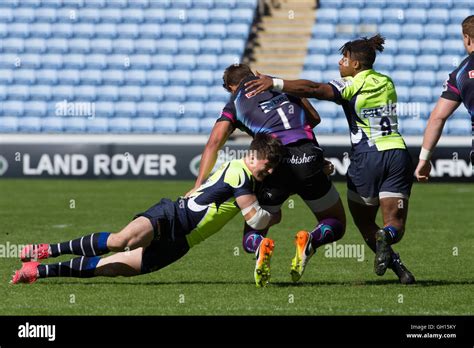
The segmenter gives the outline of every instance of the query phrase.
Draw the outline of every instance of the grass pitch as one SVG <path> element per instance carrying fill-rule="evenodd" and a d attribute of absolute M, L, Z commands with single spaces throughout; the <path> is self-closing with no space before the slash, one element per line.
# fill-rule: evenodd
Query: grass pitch
<path fill-rule="evenodd" d="M 243 219 L 240 214 L 221 231 L 193 249 L 180 261 L 158 272 L 131 278 L 67 278 L 43 279 L 32 285 L 13 286 L 8 284 L 13 270 L 20 267 L 20 261 L 9 254 L 0 258 L 0 314 L 5 315 L 472 315 L 474 310 L 474 223 L 472 216 L 474 184 L 434 184 L 416 185 L 413 190 L 406 234 L 401 243 L 395 247 L 404 262 L 414 274 L 418 283 L 413 286 L 402 286 L 390 269 L 384 277 L 377 277 L 372 271 L 373 253 L 365 246 L 365 260 L 361 262 L 352 257 L 328 257 L 323 246 L 311 260 L 300 283 L 292 284 L 289 273 L 290 261 L 294 254 L 293 237 L 297 230 L 314 228 L 315 221 L 305 204 L 295 196 L 283 206 L 283 222 L 272 229 L 270 235 L 275 241 L 271 283 L 267 288 L 256 289 L 253 279 L 254 257 L 244 252 L 241 245 Z M 175 198 L 191 188 L 191 182 L 103 180 L 4 180 L 0 180 L 0 245 L 15 245 L 36 242 L 58 242 L 100 231 L 116 231 L 128 223 L 135 213 L 141 212 L 164 197 Z M 339 244 L 364 244 L 349 215 L 346 234 Z M 345 184 L 337 183 L 338 188 L 345 202 Z M 71 259 L 67 254 L 58 260 Z"/>

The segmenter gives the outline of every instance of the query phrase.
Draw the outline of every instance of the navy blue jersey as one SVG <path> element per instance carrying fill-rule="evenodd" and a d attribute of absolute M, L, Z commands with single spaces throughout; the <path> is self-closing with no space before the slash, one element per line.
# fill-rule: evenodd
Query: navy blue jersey
<path fill-rule="evenodd" d="M 462 102 L 470 114 L 473 128 L 473 135 L 474 133 L 474 51 L 469 56 L 462 61 L 458 68 L 448 75 L 450 76 L 445 83 L 443 92 L 440 97 L 458 102 Z"/>
<path fill-rule="evenodd" d="M 242 81 L 237 91 L 233 94 L 231 99 L 223 109 L 218 121 L 230 121 L 234 127 L 243 131 L 252 136 L 258 133 L 263 133 L 270 134 L 281 140 L 284 145 L 292 143 L 302 139 L 316 140 L 311 127 L 307 121 L 300 99 L 286 94 L 273 91 L 266 91 L 249 98 L 245 92 L 245 88 L 244 84 L 249 81 L 258 78 L 253 76 L 247 78 Z"/>

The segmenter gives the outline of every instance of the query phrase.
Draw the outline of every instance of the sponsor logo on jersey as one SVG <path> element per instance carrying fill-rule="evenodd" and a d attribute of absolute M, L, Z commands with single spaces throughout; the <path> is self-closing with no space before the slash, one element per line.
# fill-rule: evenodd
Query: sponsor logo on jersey
<path fill-rule="evenodd" d="M 303 156 L 298 156 L 292 155 L 292 157 L 290 158 L 285 158 L 284 157 L 283 162 L 290 164 L 296 164 L 296 165 L 309 163 L 317 160 L 317 156 L 315 155 L 306 156 L 306 153 L 304 153 Z"/>
<path fill-rule="evenodd" d="M 289 101 L 286 95 L 285 94 L 281 94 L 267 101 L 263 102 L 262 101 L 259 105 L 265 114 L 285 104 L 289 103 Z"/>
<path fill-rule="evenodd" d="M 474 78 L 474 70 L 470 70 L 468 74 L 469 74 L 469 78 L 472 78 L 470 79 Z"/>
<path fill-rule="evenodd" d="M 335 79 L 329 82 L 332 85 L 340 92 L 345 88 L 353 84 L 353 81 L 349 79 L 342 78 L 340 79 Z"/>

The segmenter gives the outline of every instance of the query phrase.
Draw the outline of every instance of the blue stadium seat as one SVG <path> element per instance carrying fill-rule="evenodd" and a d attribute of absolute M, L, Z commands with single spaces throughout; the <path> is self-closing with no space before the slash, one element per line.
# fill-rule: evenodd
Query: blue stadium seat
<path fill-rule="evenodd" d="M 307 55 L 305 59 L 305 69 L 309 69 L 320 70 L 326 69 L 327 65 L 327 60 L 326 55 L 320 54 L 315 54 L 313 55 Z"/>
<path fill-rule="evenodd" d="M 66 99 L 67 100 L 71 100 L 74 98 L 75 94 L 74 86 L 68 85 L 55 85 L 57 86 L 52 86 L 51 91 L 51 97 L 56 100 L 62 100 Z"/>
<path fill-rule="evenodd" d="M 7 116 L 5 117 L 0 117 L 0 133 L 14 133 L 18 131 L 19 125 L 19 120 L 17 117 Z"/>
<path fill-rule="evenodd" d="M 107 133 L 109 129 L 108 127 L 109 121 L 108 123 L 109 119 L 106 117 L 93 117 L 95 118 L 88 119 L 85 123 L 87 131 L 87 132 L 92 133 Z M 114 119 L 111 123 L 115 122 L 115 120 Z"/>
<path fill-rule="evenodd" d="M 2 10 L 0 12 L 0 22 L 5 23 L 9 23 L 13 21 L 13 12 L 11 8 L 2 8 Z"/>
<path fill-rule="evenodd" d="M 73 84 L 75 85 L 79 83 L 80 82 L 79 71 L 77 70 L 68 69 L 66 70 L 62 70 L 60 74 L 61 83 L 69 84 Z"/>
<path fill-rule="evenodd" d="M 452 135 L 457 135 L 461 136 L 462 135 L 467 136 L 471 134 L 471 121 L 468 119 L 460 119 L 450 118 L 447 123 L 448 129 L 448 133 Z"/>
<path fill-rule="evenodd" d="M 427 86 L 431 87 L 435 86 L 435 81 L 436 81 L 434 72 L 430 70 L 424 70 L 420 71 L 416 71 L 414 74 L 414 82 L 416 85 Z"/>
<path fill-rule="evenodd" d="M 177 40 L 171 39 L 165 39 L 157 41 L 157 44 L 159 48 L 159 52 L 163 54 L 176 54 L 178 51 L 178 45 Z"/>
<path fill-rule="evenodd" d="M 87 118 L 81 117 L 65 117 L 63 121 L 63 128 L 65 132 L 70 133 L 84 133 L 86 130 L 86 124 L 89 120 Z"/>
<path fill-rule="evenodd" d="M 409 10 L 405 11 L 405 22 L 408 23 L 412 23 L 423 24 L 427 22 L 427 13 L 425 9 L 417 8 L 412 8 Z"/>
<path fill-rule="evenodd" d="M 221 53 L 222 51 L 222 40 L 218 39 L 203 39 L 205 40 L 200 40 L 200 46 L 201 44 L 200 53 L 205 54 L 213 54 L 217 55 Z"/>
<path fill-rule="evenodd" d="M 360 22 L 360 13 L 358 8 L 345 8 L 341 10 L 340 11 L 340 18 L 344 20 L 344 22 L 352 23 L 357 24 Z"/>
<path fill-rule="evenodd" d="M 459 24 L 450 24 L 445 26 L 446 30 L 446 38 L 449 39 L 456 39 L 458 40 L 460 36 L 462 31 L 459 26 Z"/>
<path fill-rule="evenodd" d="M 193 0 L 193 7 L 196 8 L 202 8 L 209 9 L 214 7 L 214 1 L 212 0 Z"/>
<path fill-rule="evenodd" d="M 189 101 L 197 101 L 204 102 L 208 100 L 209 98 L 209 94 L 207 86 L 200 85 L 197 85 L 186 88 L 186 99 Z"/>
<path fill-rule="evenodd" d="M 471 9 L 467 8 L 458 8 L 452 9 L 449 11 L 450 21 L 452 24 L 456 24 L 460 25 L 465 18 L 472 14 L 471 12 L 472 8 L 471 6 Z M 461 2 L 457 1 L 454 1 L 453 5 L 454 3 L 456 5 Z M 471 5 L 472 7 L 472 3 L 471 1 Z"/>
<path fill-rule="evenodd" d="M 169 101 L 183 102 L 186 98 L 186 88 L 183 86 L 171 86 L 166 89 L 166 100 Z"/>
<path fill-rule="evenodd" d="M 130 56 L 130 64 L 131 68 L 134 68 L 147 70 L 151 68 L 152 64 L 151 58 L 150 55 L 144 54 L 136 54 Z"/>
<path fill-rule="evenodd" d="M 25 51 L 25 47 L 24 40 L 20 38 L 13 38 L 9 37 L 3 40 L 2 41 L 3 47 L 3 51 L 7 53 L 20 53 L 24 51 Z M 37 52 L 35 51 L 31 51 L 29 46 L 26 46 L 26 52 Z"/>
<path fill-rule="evenodd" d="M 321 82 L 322 80 L 322 76 L 321 71 L 317 70 L 305 70 L 300 74 L 300 78 L 302 79 L 306 79 L 317 82 Z"/>
<path fill-rule="evenodd" d="M 115 106 L 115 116 L 127 118 L 132 118 L 136 116 L 137 115 L 137 111 L 136 106 L 134 102 L 126 101 L 121 101 L 116 103 L 115 102 L 114 108 Z M 116 118 L 112 123 L 115 123 Z"/>
<path fill-rule="evenodd" d="M 139 86 L 121 86 L 118 92 L 118 94 L 121 100 L 128 101 L 136 101 L 134 102 L 141 100 L 141 87 Z"/>
<path fill-rule="evenodd" d="M 154 122 L 153 118 L 143 117 L 139 117 L 135 119 L 134 119 L 132 123 L 131 122 L 132 132 L 139 133 L 150 133 L 154 132 Z"/>
<path fill-rule="evenodd" d="M 126 23 L 140 23 L 144 21 L 144 15 L 142 9 L 134 8 L 127 8 L 126 10 L 122 12 L 122 21 Z"/>
<path fill-rule="evenodd" d="M 191 72 L 191 76 L 192 82 L 193 84 L 202 85 L 212 85 L 214 81 L 213 80 L 213 72 L 210 70 L 195 70 Z"/>
<path fill-rule="evenodd" d="M 132 85 L 145 85 L 147 81 L 147 74 L 144 70 L 134 69 L 129 69 L 131 70 L 126 70 L 124 73 L 124 77 L 127 84 Z"/>
<path fill-rule="evenodd" d="M 365 0 L 344 0 L 342 3 L 342 8 L 349 8 L 360 7 L 364 6 Z"/>
<path fill-rule="evenodd" d="M 187 23 L 183 25 L 183 34 L 184 34 L 186 38 L 193 38 L 200 39 L 204 37 L 205 35 L 205 28 L 203 24 L 199 23 Z M 206 24 L 206 31 L 208 27 Z"/>
<path fill-rule="evenodd" d="M 411 101 L 418 102 L 431 102 L 432 98 L 432 90 L 430 87 L 422 86 L 415 86 L 417 87 L 412 87 L 410 90 Z"/>
<path fill-rule="evenodd" d="M 203 54 L 196 56 L 196 68 L 200 69 L 204 69 L 213 70 L 217 68 L 217 58 L 215 55 L 209 54 Z"/>
<path fill-rule="evenodd" d="M 35 70 L 31 69 L 15 69 L 17 70 L 13 70 L 13 77 L 14 83 L 19 83 L 32 84 L 34 83 L 36 79 L 36 75 Z"/>
<path fill-rule="evenodd" d="M 446 34 L 445 35 L 446 30 L 444 25 L 440 24 L 428 24 L 424 26 L 424 33 L 425 39 L 437 39 L 442 40 L 445 38 Z"/>
<path fill-rule="evenodd" d="M 22 69 L 23 68 L 29 68 L 38 69 L 41 65 L 41 56 L 37 54 L 25 54 L 21 56 L 21 60 L 20 60 Z"/>
<path fill-rule="evenodd" d="M 62 39 L 56 43 L 58 44 L 53 47 L 47 47 L 50 52 L 54 48 L 54 52 L 65 53 L 67 50 L 67 46 L 69 46 L 69 49 L 68 47 L 70 53 L 81 53 L 85 54 L 90 52 L 90 41 L 87 39 L 75 38 L 70 40 Z"/>
<path fill-rule="evenodd" d="M 395 69 L 408 70 L 416 70 L 416 60 L 415 56 L 411 55 L 398 55 L 394 57 L 394 63 Z"/>
<path fill-rule="evenodd" d="M 313 39 L 308 42 L 308 50 L 309 54 L 329 54 L 331 51 L 331 44 L 330 40 L 326 39 Z"/>
<path fill-rule="evenodd" d="M 50 117 L 46 117 L 41 120 L 41 123 L 42 131 L 48 133 L 58 133 L 62 132 L 64 128 L 63 124 L 64 119 L 65 118 L 56 116 L 52 116 Z"/>
<path fill-rule="evenodd" d="M 438 58 L 436 55 L 420 55 L 416 57 L 417 61 L 417 67 L 420 69 L 430 70 L 434 71 L 438 70 L 439 65 Z"/>
<path fill-rule="evenodd" d="M 328 82 L 329 81 L 340 78 L 340 75 L 339 70 L 332 69 L 330 70 L 326 70 L 322 71 L 322 81 Z"/>
<path fill-rule="evenodd" d="M 29 93 L 29 86 L 27 85 L 23 85 L 25 86 L 19 85 L 13 86 L 10 88 L 8 88 L 8 93 L 7 91 L 7 87 L 4 85 L 0 85 L 0 100 L 2 101 L 8 98 L 8 94 L 12 95 L 12 93 L 15 89 L 19 89 L 21 94 L 22 95 L 18 98 L 15 99 L 20 99 L 24 100 L 29 99 L 30 94 Z M 23 98 L 24 93 L 27 94 Z M 9 97 L 13 99 L 16 97 Z"/>
<path fill-rule="evenodd" d="M 164 9 L 154 8 L 149 8 L 151 9 L 147 9 L 144 13 L 144 19 L 146 22 L 155 23 L 160 23 L 160 24 L 165 22 L 167 18 L 166 19 L 165 11 Z"/>
<path fill-rule="evenodd" d="M 139 35 L 139 28 L 137 24 L 133 23 L 123 23 L 121 24 L 117 24 L 116 27 L 116 31 L 119 37 L 122 38 L 129 38 L 134 39 L 138 37 Z"/>
<path fill-rule="evenodd" d="M 234 54 L 241 55 L 244 50 L 246 41 L 245 40 L 237 39 L 227 39 L 222 41 L 222 49 L 224 54 Z"/>
<path fill-rule="evenodd" d="M 417 55 L 420 51 L 420 41 L 412 39 L 403 39 L 405 40 L 400 40 L 398 43 L 398 50 L 399 54 L 406 54 Z"/>
<path fill-rule="evenodd" d="M 408 39 L 412 39 L 419 40 L 423 38 L 424 34 L 423 25 L 419 24 L 415 24 L 411 23 L 413 24 L 407 24 L 402 26 L 402 34 L 403 38 Z M 399 48 L 400 50 L 400 46 L 399 44 Z"/>
<path fill-rule="evenodd" d="M 173 61 L 174 63 L 173 56 L 169 54 L 159 54 L 151 57 L 151 62 L 152 66 L 156 69 L 169 69 L 171 70 L 174 66 Z"/>
<path fill-rule="evenodd" d="M 215 120 L 220 117 L 222 110 L 224 107 L 226 102 L 218 101 L 219 102 L 214 101 L 210 101 L 210 102 L 205 104 L 205 116 L 211 118 Z"/>
<path fill-rule="evenodd" d="M 16 22 L 23 22 L 30 23 L 35 21 L 35 13 L 33 9 L 31 8 L 25 7 L 21 7 L 16 9 L 13 12 L 13 21 Z"/>
<path fill-rule="evenodd" d="M 41 22 L 52 23 L 56 22 L 57 18 L 57 16 L 56 9 L 54 8 L 43 6 L 36 9 L 35 9 L 34 13 L 36 22 Z"/>
<path fill-rule="evenodd" d="M 314 38 L 321 39 L 319 38 L 327 39 L 331 39 L 335 37 L 335 26 L 332 24 L 327 23 L 321 24 L 316 23 L 315 27 L 314 25 L 312 31 L 313 38 Z"/>
<path fill-rule="evenodd" d="M 411 71 L 405 70 L 397 70 L 392 73 L 392 79 L 397 89 L 398 87 L 399 86 L 411 86 L 413 83 L 413 74 Z"/>
<path fill-rule="evenodd" d="M 431 0 L 410 0 L 408 3 L 410 10 L 413 9 L 418 9 L 420 8 L 427 9 L 431 7 Z"/>
<path fill-rule="evenodd" d="M 183 104 L 184 108 L 184 116 L 188 118 L 188 117 L 201 118 L 204 116 L 204 106 L 202 102 L 186 102 Z"/>
<path fill-rule="evenodd" d="M 448 24 L 450 20 L 449 17 L 449 11 L 446 9 L 436 8 L 438 9 L 430 9 L 429 12 L 429 22 L 435 24 L 444 24 L 444 25 Z"/>
<path fill-rule="evenodd" d="M 168 71 L 164 70 L 152 70 L 147 73 L 147 82 L 150 84 L 163 85 L 167 85 L 169 81 Z"/>
<path fill-rule="evenodd" d="M 460 39 L 455 39 L 457 40 L 447 40 L 443 41 L 443 44 L 444 54 L 446 54 L 465 55 L 466 53 L 463 43 Z"/>
<path fill-rule="evenodd" d="M 230 94 L 221 86 L 213 86 L 208 89 L 209 93 L 210 99 L 214 101 L 219 101 L 228 102 L 230 98 Z"/>
<path fill-rule="evenodd" d="M 318 124 L 314 130 L 314 131 L 316 135 L 323 134 L 332 134 L 333 132 L 333 126 L 334 120 L 329 118 L 324 118 L 324 116 L 321 120 L 320 124 Z"/>
<path fill-rule="evenodd" d="M 13 71 L 8 69 L 4 69 L 0 70 L 0 83 L 9 84 L 11 84 L 13 81 Z"/>
<path fill-rule="evenodd" d="M 74 34 L 73 27 L 74 26 L 70 23 L 63 23 L 59 22 L 57 23 L 53 23 L 51 29 L 54 34 L 54 37 L 59 38 L 72 38 Z"/>
<path fill-rule="evenodd" d="M 175 118 L 169 117 L 162 117 L 164 118 L 155 119 L 154 122 L 154 128 L 156 132 L 160 133 L 164 133 L 175 134 L 177 130 L 177 121 Z"/>
<path fill-rule="evenodd" d="M 120 9 L 110 8 L 105 8 L 100 11 L 100 16 L 96 19 L 99 19 L 99 17 L 102 22 L 116 23 L 120 23 L 122 19 L 122 13 Z M 97 21 L 99 20 L 94 20 Z"/>
<path fill-rule="evenodd" d="M 89 23 L 78 23 L 74 25 L 73 30 L 74 36 L 78 38 L 87 38 L 89 39 L 95 36 L 95 29 L 93 24 Z"/>
<path fill-rule="evenodd" d="M 116 39 L 118 40 L 114 40 L 113 49 L 114 52 L 117 53 L 127 54 L 128 55 L 134 53 L 135 48 L 134 44 L 134 40 L 128 39 Z"/>
<path fill-rule="evenodd" d="M 221 23 L 221 24 L 212 23 L 212 24 L 207 25 L 205 28 L 205 37 L 208 38 L 225 39 L 227 36 L 227 30 L 226 25 Z"/>
<path fill-rule="evenodd" d="M 199 122 L 200 133 L 205 134 L 210 134 L 215 124 L 216 120 L 216 118 L 208 117 L 207 117 L 200 119 Z"/>
<path fill-rule="evenodd" d="M 24 115 L 29 116 L 35 116 L 42 117 L 46 116 L 48 109 L 47 102 L 43 101 L 31 101 L 27 102 L 24 102 L 23 107 L 24 105 Z"/>
<path fill-rule="evenodd" d="M 183 104 L 178 102 L 170 102 L 166 101 L 168 102 L 162 102 L 160 105 L 160 117 L 172 117 L 177 118 L 182 116 L 183 114 Z"/>
<path fill-rule="evenodd" d="M 26 51 L 30 53 L 44 53 L 48 49 L 46 44 L 46 40 L 43 38 L 29 38 L 24 41 L 25 43 Z M 4 42 L 4 51 L 5 49 L 5 43 L 6 39 Z"/>
<path fill-rule="evenodd" d="M 50 37 L 52 32 L 51 25 L 50 23 L 38 22 L 34 23 L 32 23 L 28 26 L 30 26 L 30 37 L 46 38 Z M 7 30 L 3 31 L 6 32 L 6 31 Z"/>
<path fill-rule="evenodd" d="M 191 74 L 189 70 L 174 70 L 173 72 L 169 74 L 169 84 L 174 85 L 189 85 L 191 81 Z"/>
<path fill-rule="evenodd" d="M 23 117 L 21 120 L 18 125 L 18 130 L 21 132 L 35 133 L 39 133 L 41 130 L 41 118 L 37 117 Z"/>
<path fill-rule="evenodd" d="M 24 113 L 24 104 L 22 101 L 14 100 L 9 100 L 4 102 L 3 102 L 0 108 L 0 111 L 2 111 L 4 116 L 22 116 Z"/>
<path fill-rule="evenodd" d="M 218 57 L 218 61 L 220 69 L 224 69 L 233 64 L 237 64 L 240 63 L 240 55 L 224 54 L 225 55 L 221 55 Z"/>
<path fill-rule="evenodd" d="M 120 16 L 120 11 L 117 15 L 116 11 L 116 10 L 108 8 L 104 9 L 100 11 L 98 9 L 89 7 L 85 7 L 78 10 L 75 16 L 82 22 L 91 23 L 97 23 L 101 21 L 108 22 L 120 22 L 119 17 L 118 19 L 116 15 Z M 60 10 L 58 14 L 58 18 L 62 15 L 70 13 L 63 13 L 67 11 Z M 59 19 L 65 21 L 70 20 L 69 16 L 65 17 L 67 18 Z"/>
<path fill-rule="evenodd" d="M 440 55 L 443 51 L 443 49 L 442 44 L 440 40 L 427 39 L 425 40 L 421 40 L 420 45 L 421 51 L 425 54 L 429 54 Z"/>
<path fill-rule="evenodd" d="M 95 112 L 98 117 L 112 117 L 114 116 L 115 108 L 115 103 L 108 101 L 99 101 L 95 103 Z"/>
<path fill-rule="evenodd" d="M 96 86 L 90 85 L 80 85 L 76 87 L 75 88 L 75 98 L 76 100 L 85 101 L 89 101 L 91 102 L 95 100 L 97 96 L 97 93 Z"/>
<path fill-rule="evenodd" d="M 239 23 L 233 23 L 228 26 L 227 35 L 228 38 L 235 39 L 247 40 L 247 39 L 249 35 L 249 31 L 250 29 L 248 25 Z"/>
<path fill-rule="evenodd" d="M 320 4 L 321 8 L 338 8 L 338 9 L 342 7 L 343 0 L 324 0 L 326 1 L 321 1 Z"/>
<path fill-rule="evenodd" d="M 400 85 L 397 85 L 396 87 L 397 97 L 397 101 L 400 102 L 408 102 L 410 99 L 410 91 L 409 87 Z"/>
<path fill-rule="evenodd" d="M 113 23 L 99 23 L 101 24 L 96 24 L 94 27 L 95 34 L 97 38 L 113 39 L 113 38 L 117 37 L 117 32 L 116 25 Z"/>
<path fill-rule="evenodd" d="M 168 24 L 163 24 L 161 27 L 161 36 L 166 39 L 178 39 L 182 37 L 183 35 L 182 28 L 181 24 L 175 23 L 166 23 Z"/>
<path fill-rule="evenodd" d="M 254 17 L 254 10 L 252 9 L 248 9 L 240 8 L 232 11 L 232 13 L 231 18 L 233 22 L 240 23 L 244 23 L 249 25 L 253 23 Z"/>
<path fill-rule="evenodd" d="M 89 69 L 87 70 L 82 70 L 80 73 L 80 83 L 83 84 L 100 85 L 102 82 L 102 70 L 96 69 Z"/>
<path fill-rule="evenodd" d="M 212 10 L 202 9 L 194 9 L 188 13 L 187 19 L 189 23 L 200 23 L 204 24 L 208 23 L 210 19 L 214 20 L 214 18 L 212 18 L 214 14 L 209 13 Z"/>
<path fill-rule="evenodd" d="M 447 70 L 452 71 L 459 66 L 459 65 L 462 61 L 463 57 L 458 55 L 443 55 L 439 57 L 439 69 L 442 70 Z"/>
<path fill-rule="evenodd" d="M 153 39 L 157 39 L 161 37 L 161 25 L 160 25 L 156 23 L 146 23 L 139 25 L 139 36 L 142 38 Z"/>
<path fill-rule="evenodd" d="M 191 118 L 185 117 L 181 119 L 180 119 L 178 123 L 178 130 L 177 128 L 178 133 L 187 133 L 185 134 L 194 133 L 198 133 L 199 131 L 199 120 L 196 118 Z"/>
<path fill-rule="evenodd" d="M 175 69 L 193 70 L 194 69 L 196 65 L 196 61 L 195 56 L 191 55 L 176 55 L 178 56 L 174 56 L 173 60 Z"/>
<path fill-rule="evenodd" d="M 10 37 L 16 37 L 25 38 L 29 36 L 30 29 L 29 28 L 29 24 L 27 23 L 12 23 L 8 25 L 6 34 Z"/>
<path fill-rule="evenodd" d="M 425 128 L 425 123 L 422 119 L 416 118 L 403 118 L 405 119 L 400 119 L 398 120 L 403 132 L 403 134 L 410 135 L 422 135 Z"/>
<path fill-rule="evenodd" d="M 339 12 L 337 9 L 333 8 L 321 8 L 316 11 L 316 22 L 319 23 L 324 23 L 337 24 L 339 20 Z"/>
<path fill-rule="evenodd" d="M 42 85 L 38 84 L 36 85 L 30 86 L 30 99 L 35 100 L 49 100 L 53 94 L 52 87 L 49 85 Z"/>
<path fill-rule="evenodd" d="M 348 133 L 349 131 L 347 120 L 346 118 L 340 117 L 333 120 L 333 130 L 335 133 L 344 134 Z"/>
<path fill-rule="evenodd" d="M 382 16 L 383 20 L 382 23 L 389 24 L 401 24 L 404 22 L 405 16 L 405 12 L 403 8 L 387 8 L 382 11 Z"/>
<path fill-rule="evenodd" d="M 392 55 L 385 54 L 381 54 L 383 55 L 378 56 L 375 62 L 375 64 L 378 68 L 382 69 L 386 69 L 390 70 L 393 69 L 394 63 L 394 59 Z"/>
<path fill-rule="evenodd" d="M 160 85 L 148 85 L 150 86 L 145 86 L 141 88 L 142 99 L 145 101 L 159 101 L 163 100 L 164 96 L 164 87 Z"/>
<path fill-rule="evenodd" d="M 372 8 L 367 8 L 363 10 L 362 11 L 362 18 L 361 22 L 371 24 L 378 24 L 382 22 L 383 17 L 383 13 L 381 9 L 379 8 L 374 8 L 370 7 Z"/>
<path fill-rule="evenodd" d="M 235 7 L 240 8 L 245 8 L 252 9 L 252 10 L 256 8 L 257 2 L 259 0 L 240 0 L 235 2 Z"/>
<path fill-rule="evenodd" d="M 384 36 L 388 39 L 396 39 L 400 38 L 402 30 L 399 24 L 392 23 L 388 23 L 386 24 L 384 23 L 379 26 L 379 31 L 384 34 Z"/>
<path fill-rule="evenodd" d="M 338 109 L 340 109 L 340 106 L 332 102 L 326 101 L 320 101 L 318 102 L 313 104 L 313 105 L 320 115 L 321 119 L 326 118 L 336 118 L 338 113 Z"/>
<path fill-rule="evenodd" d="M 140 116 L 149 117 L 157 117 L 159 114 L 159 106 L 158 102 L 150 101 L 143 101 L 145 102 L 141 102 L 137 103 L 137 110 L 139 110 L 139 114 Z"/>
<path fill-rule="evenodd" d="M 183 39 L 178 42 L 178 45 L 180 54 L 188 54 L 195 55 L 199 53 L 200 51 L 200 40 L 196 39 Z"/>

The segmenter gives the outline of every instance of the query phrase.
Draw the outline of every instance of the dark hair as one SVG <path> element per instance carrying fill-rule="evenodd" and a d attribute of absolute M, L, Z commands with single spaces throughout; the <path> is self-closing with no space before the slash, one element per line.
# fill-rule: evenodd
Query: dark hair
<path fill-rule="evenodd" d="M 245 64 L 233 64 L 226 68 L 224 72 L 223 79 L 223 87 L 230 92 L 231 91 L 229 87 L 231 85 L 238 85 L 242 79 L 248 76 L 254 76 L 254 75 L 249 66 Z"/>
<path fill-rule="evenodd" d="M 462 33 L 467 35 L 471 38 L 474 39 L 474 15 L 470 15 L 463 20 L 462 25 Z"/>
<path fill-rule="evenodd" d="M 385 38 L 380 35 L 381 34 L 377 34 L 370 38 L 365 37 L 352 41 L 347 42 L 338 50 L 344 55 L 348 52 L 350 56 L 359 61 L 363 68 L 367 69 L 371 69 L 375 60 L 376 56 L 376 51 L 382 52 L 384 48 Z"/>
<path fill-rule="evenodd" d="M 282 151 L 282 144 L 280 140 L 270 135 L 271 134 L 257 133 L 252 141 L 249 148 L 250 152 L 256 152 L 256 156 L 258 160 L 264 159 L 268 159 L 270 166 L 273 167 L 277 166 L 281 159 L 283 154 Z"/>

